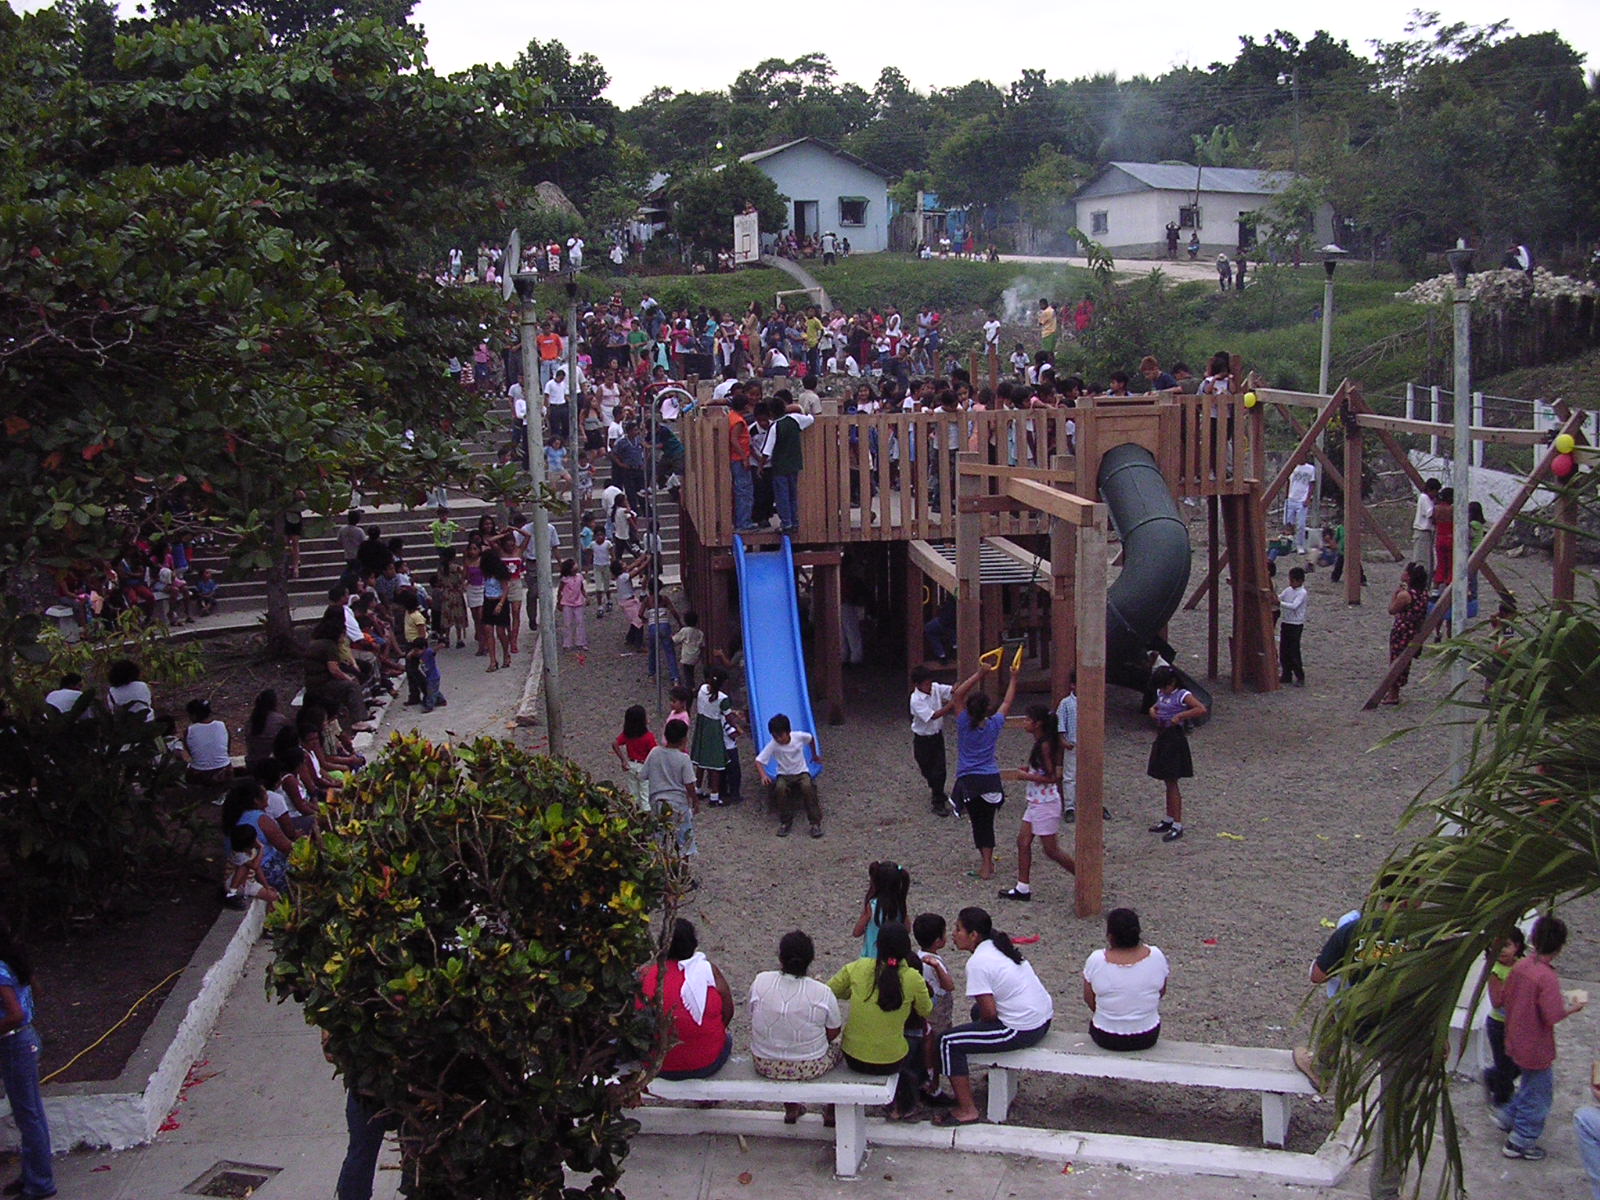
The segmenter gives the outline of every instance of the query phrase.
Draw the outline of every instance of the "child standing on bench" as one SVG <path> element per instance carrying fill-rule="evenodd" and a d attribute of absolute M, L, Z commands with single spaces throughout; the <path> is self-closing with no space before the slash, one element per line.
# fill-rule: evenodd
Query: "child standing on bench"
<path fill-rule="evenodd" d="M 873 861 L 868 868 L 869 883 L 863 902 L 861 913 L 852 935 L 863 938 L 861 958 L 875 958 L 879 930 L 886 924 L 906 924 L 909 918 L 908 908 L 909 874 L 904 868 L 891 861 Z"/>

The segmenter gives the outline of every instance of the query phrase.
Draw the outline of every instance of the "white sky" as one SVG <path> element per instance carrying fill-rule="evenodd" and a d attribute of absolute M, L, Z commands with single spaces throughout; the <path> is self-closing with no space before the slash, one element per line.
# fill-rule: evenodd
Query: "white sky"
<path fill-rule="evenodd" d="M 981 77 L 1005 86 L 1025 68 L 1043 68 L 1048 78 L 1073 78 L 1110 71 L 1122 78 L 1159 75 L 1171 67 L 1232 61 L 1242 33 L 1260 40 L 1281 27 L 1305 40 L 1321 27 L 1366 55 L 1370 41 L 1399 39 L 1413 4 L 1407 0 L 1347 0 L 1322 12 L 1290 13 L 1280 0 L 1233 0 L 1227 7 L 1157 0 L 1125 9 L 1115 3 L 1087 9 L 1018 0 L 916 0 L 902 4 L 874 0 L 841 8 L 803 4 L 797 9 L 755 7 L 718 12 L 633 0 L 594 5 L 522 0 L 419 0 L 413 16 L 429 36 L 429 58 L 434 68 L 448 73 L 481 62 L 510 62 L 531 38 L 560 40 L 574 53 L 595 53 L 613 78 L 607 98 L 627 108 L 657 84 L 684 91 L 724 88 L 739 71 L 769 57 L 792 58 L 815 49 L 828 54 L 841 79 L 870 88 L 883 65 L 896 64 L 918 89 L 956 85 Z M 1587 59 L 1586 70 L 1600 70 L 1600 2 L 1588 0 L 1414 0 L 1417 7 L 1439 8 L 1445 20 L 1480 25 L 1510 17 L 1516 33 L 1558 32 Z M 10 0 L 23 12 L 47 6 L 47 0 Z"/>
<path fill-rule="evenodd" d="M 613 80 L 606 97 L 626 109 L 657 84 L 688 92 L 726 87 L 739 71 L 771 56 L 789 59 L 813 50 L 828 54 L 841 79 L 870 89 L 883 65 L 896 64 L 918 90 L 987 78 L 1005 86 L 1025 68 L 1043 68 L 1048 78 L 1075 78 L 1111 70 L 1121 78 L 1158 75 L 1175 65 L 1205 66 L 1234 59 L 1242 33 L 1261 40 L 1280 27 L 1305 40 L 1321 27 L 1366 55 L 1371 39 L 1398 40 L 1412 8 L 1439 9 L 1445 20 L 1480 25 L 1510 17 L 1515 33 L 1559 32 L 1587 60 L 1586 70 L 1600 70 L 1600 2 L 1585 0 L 1347 0 L 1335 6 L 1285 5 L 1279 0 L 1233 0 L 1225 6 L 1158 0 L 1131 6 L 1024 3 L 1020 0 L 912 0 L 906 3 L 735 7 L 726 11 L 629 0 L 591 6 L 520 0 L 419 0 L 413 18 L 429 36 L 431 64 L 447 72 L 485 61 L 510 61 L 532 38 L 561 40 L 573 54 L 588 50 L 601 60 Z"/>

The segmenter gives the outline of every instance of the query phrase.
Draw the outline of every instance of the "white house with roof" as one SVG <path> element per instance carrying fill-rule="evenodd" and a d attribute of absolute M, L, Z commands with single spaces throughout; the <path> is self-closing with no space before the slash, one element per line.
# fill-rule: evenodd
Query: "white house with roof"
<path fill-rule="evenodd" d="M 1253 246 L 1273 199 L 1297 178 L 1290 173 L 1243 168 L 1202 167 L 1178 163 L 1109 162 L 1074 197 L 1077 227 L 1119 257 L 1165 256 L 1168 223 L 1177 224 L 1182 248 L 1197 230 L 1205 258 Z M 1313 245 L 1334 242 L 1332 206 L 1323 203 L 1314 218 Z"/>
<path fill-rule="evenodd" d="M 829 231 L 849 240 L 852 253 L 880 252 L 889 247 L 888 172 L 817 138 L 806 137 L 740 156 L 743 162 L 751 163 L 772 178 L 780 194 L 788 197 L 788 222 L 785 228 L 798 238 L 813 237 Z"/>

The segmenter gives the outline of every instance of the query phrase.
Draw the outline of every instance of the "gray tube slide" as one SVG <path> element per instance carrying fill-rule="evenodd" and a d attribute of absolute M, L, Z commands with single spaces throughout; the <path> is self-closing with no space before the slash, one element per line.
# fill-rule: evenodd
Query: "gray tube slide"
<path fill-rule="evenodd" d="M 1110 449 L 1101 460 L 1097 483 L 1124 548 L 1124 568 L 1107 592 L 1107 679 L 1119 685 L 1143 689 L 1148 681 L 1147 655 L 1153 640 L 1178 609 L 1190 578 L 1191 550 L 1188 527 L 1180 515 L 1171 490 L 1163 478 L 1153 454 L 1136 444 L 1126 443 Z M 1209 695 L 1186 679 L 1185 684 L 1209 705 Z"/>

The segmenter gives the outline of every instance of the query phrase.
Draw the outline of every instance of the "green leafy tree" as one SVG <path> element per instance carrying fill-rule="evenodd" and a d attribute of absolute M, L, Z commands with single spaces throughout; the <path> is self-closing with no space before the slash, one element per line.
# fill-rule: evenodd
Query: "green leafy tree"
<path fill-rule="evenodd" d="M 1594 100 L 1581 109 L 1568 124 L 1557 131 L 1556 158 L 1566 192 L 1574 208 L 1590 233 L 1600 228 L 1600 100 Z"/>
<path fill-rule="evenodd" d="M 672 230 L 688 244 L 703 248 L 721 248 L 732 244 L 732 218 L 753 204 L 759 215 L 761 230 L 772 232 L 785 228 L 788 223 L 786 201 L 770 177 L 750 163 L 733 162 L 718 170 L 702 169 L 684 173 L 673 179 L 669 194 L 673 202 Z"/>
<path fill-rule="evenodd" d="M 258 18 L 275 43 L 293 42 L 319 30 L 329 30 L 350 22 L 371 18 L 395 28 L 408 26 L 415 0 L 148 0 L 151 24 L 166 24 L 184 21 L 218 24 L 241 18 Z"/>
<path fill-rule="evenodd" d="M 635 1121 L 622 1115 L 639 1078 L 622 1079 L 628 1063 L 648 1060 L 656 1039 L 652 1012 L 635 1008 L 636 972 L 656 951 L 650 925 L 677 868 L 654 821 L 641 818 L 633 801 L 563 761 L 529 755 L 507 743 L 486 739 L 454 748 L 396 736 L 379 760 L 335 801 L 330 832 L 296 846 L 290 895 L 270 916 L 277 946 L 269 986 L 279 997 L 299 1000 L 307 1021 L 325 1031 L 327 1052 L 350 1087 L 396 1119 L 402 1153 L 416 1171 L 415 1200 L 521 1200 L 526 1196 L 621 1197 L 618 1182 Z M 593 1177 L 587 1187 L 564 1187 L 563 1168 Z"/>
<path fill-rule="evenodd" d="M 1021 211 L 1031 227 L 1036 245 L 1064 244 L 1067 239 L 1067 216 L 1073 195 L 1088 179 L 1090 172 L 1085 165 L 1060 152 L 1050 143 L 1045 142 L 1021 177 L 1018 196 Z"/>
<path fill-rule="evenodd" d="M 281 648 L 291 637 L 278 515 L 293 504 L 330 514 L 345 507 L 354 488 L 373 498 L 420 502 L 431 485 L 469 472 L 458 442 L 482 421 L 484 403 L 446 380 L 441 364 L 499 310 L 487 289 L 439 288 L 432 280 L 437 231 L 464 221 L 495 229 L 502 218 L 488 175 L 531 147 L 557 148 L 588 135 L 586 127 L 548 116 L 549 92 L 511 71 L 482 69 L 447 79 L 428 70 L 419 38 L 372 20 L 313 32 L 289 45 L 273 46 L 260 23 L 159 25 L 118 40 L 113 78 L 88 78 L 73 66 L 73 39 L 57 14 L 24 17 L 0 47 L 19 67 L 0 78 L 0 108 L 17 117 L 8 149 L 18 166 L 0 185 L 0 321 L 11 335 L 0 350 L 9 417 L 0 435 L 10 485 L 0 499 L 0 574 L 30 564 L 68 571 L 112 556 L 134 528 L 222 530 L 239 569 L 266 569 L 269 637 Z"/>

